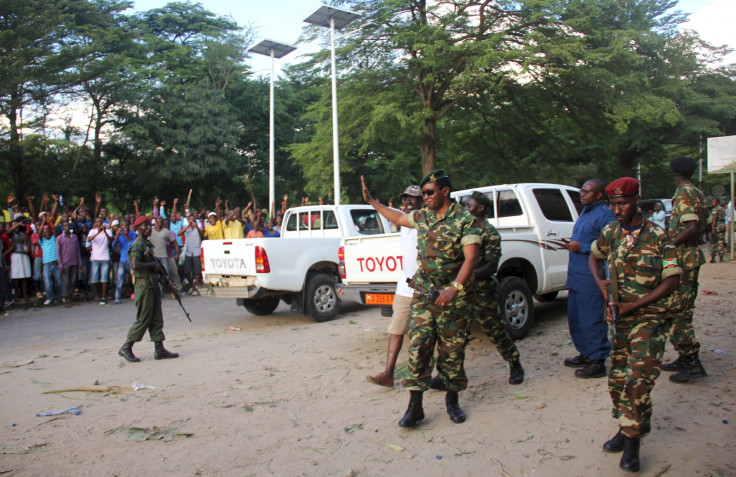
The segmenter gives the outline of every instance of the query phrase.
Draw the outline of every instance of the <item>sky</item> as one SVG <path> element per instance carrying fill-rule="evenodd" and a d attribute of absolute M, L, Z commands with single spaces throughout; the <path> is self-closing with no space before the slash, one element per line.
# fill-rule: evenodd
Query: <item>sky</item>
<path fill-rule="evenodd" d="M 320 45 L 297 44 L 305 19 L 323 4 L 318 0 L 197 0 L 193 3 L 200 3 L 208 10 L 220 16 L 231 16 L 240 26 L 251 25 L 255 31 L 255 45 L 263 39 L 269 39 L 297 46 L 298 50 L 273 63 L 278 72 L 281 66 L 302 62 L 304 58 L 299 54 L 314 52 Z M 736 0 L 680 0 L 678 9 L 691 14 L 689 22 L 684 27 L 698 32 L 703 39 L 715 45 L 727 44 L 736 51 L 736 30 L 733 26 L 733 20 L 736 16 Z M 248 62 L 255 75 L 270 75 L 271 58 L 260 55 L 252 55 Z M 134 9 L 140 11 L 163 7 L 171 0 L 134 0 Z M 736 53 L 732 53 L 728 59 L 732 62 L 736 62 Z"/>

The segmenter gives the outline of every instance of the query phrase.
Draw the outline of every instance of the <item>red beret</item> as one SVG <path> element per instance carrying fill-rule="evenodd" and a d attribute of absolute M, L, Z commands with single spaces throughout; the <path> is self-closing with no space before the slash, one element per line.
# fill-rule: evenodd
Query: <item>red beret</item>
<path fill-rule="evenodd" d="M 150 222 L 151 218 L 147 216 L 141 216 L 137 218 L 133 224 L 133 227 L 137 227 L 147 222 Z"/>
<path fill-rule="evenodd" d="M 607 185 L 604 190 L 609 197 L 632 196 L 640 195 L 640 186 L 639 181 L 632 177 L 622 177 Z"/>

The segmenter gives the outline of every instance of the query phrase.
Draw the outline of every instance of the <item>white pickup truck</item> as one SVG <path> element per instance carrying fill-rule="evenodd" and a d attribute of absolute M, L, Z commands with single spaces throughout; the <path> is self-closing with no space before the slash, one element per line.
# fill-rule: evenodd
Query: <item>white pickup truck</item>
<path fill-rule="evenodd" d="M 483 187 L 453 192 L 452 197 L 461 202 L 475 190 L 486 194 L 493 205 L 487 220 L 499 231 L 502 239 L 502 253 L 497 274 L 499 282 L 499 302 L 509 326 L 509 332 L 515 340 L 525 337 L 532 325 L 534 314 L 533 296 L 542 301 L 552 301 L 565 286 L 569 253 L 563 246 L 571 237 L 574 223 L 582 209 L 579 189 L 562 185 L 538 183 L 522 183 Z M 341 282 L 336 289 L 341 296 L 358 300 L 365 304 L 390 305 L 400 270 L 392 266 L 402 261 L 398 233 L 384 236 L 345 238 L 339 250 Z"/>
<path fill-rule="evenodd" d="M 343 238 L 384 234 L 390 231 L 388 222 L 369 205 L 322 205 L 297 207 L 285 212 L 280 238 L 203 240 L 201 258 L 204 283 L 208 294 L 215 297 L 234 298 L 250 312 L 255 315 L 266 315 L 272 313 L 282 299 L 291 306 L 291 312 L 307 313 L 316 322 L 331 320 L 338 313 L 340 300 L 335 291 L 335 284 L 338 279 L 337 251 Z"/>

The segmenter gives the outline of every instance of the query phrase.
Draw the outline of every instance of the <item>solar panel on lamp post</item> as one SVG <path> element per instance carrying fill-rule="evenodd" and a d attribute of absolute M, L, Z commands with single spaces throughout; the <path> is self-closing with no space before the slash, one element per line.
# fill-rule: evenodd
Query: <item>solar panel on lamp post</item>
<path fill-rule="evenodd" d="M 338 122 L 336 80 L 335 39 L 335 31 L 343 28 L 361 16 L 355 13 L 326 6 L 322 6 L 303 21 L 311 24 L 323 27 L 330 28 L 331 38 L 331 65 L 332 87 L 332 112 L 333 134 L 333 154 L 334 200 L 336 205 L 340 205 L 340 180 L 339 157 Z"/>
<path fill-rule="evenodd" d="M 274 123 L 274 84 L 275 72 L 274 59 L 279 59 L 295 50 L 295 46 L 274 41 L 275 40 L 264 39 L 260 43 L 249 49 L 250 52 L 271 57 L 270 93 L 269 102 L 269 202 L 268 207 L 269 213 L 269 217 L 273 218 L 274 213 L 275 195 L 275 174 Z"/>

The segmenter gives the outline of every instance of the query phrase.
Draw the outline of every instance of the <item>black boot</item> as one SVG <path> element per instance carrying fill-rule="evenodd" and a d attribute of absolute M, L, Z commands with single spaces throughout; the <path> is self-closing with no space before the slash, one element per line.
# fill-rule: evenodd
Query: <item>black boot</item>
<path fill-rule="evenodd" d="M 670 376 L 670 380 L 677 383 L 689 383 L 699 378 L 706 377 L 707 375 L 697 353 L 689 356 L 682 356 L 683 364 L 681 368 L 677 373 Z"/>
<path fill-rule="evenodd" d="M 158 360 L 163 359 L 178 358 L 180 354 L 170 352 L 163 347 L 163 342 L 159 341 L 155 342 L 155 346 L 154 359 Z"/>
<path fill-rule="evenodd" d="M 466 417 L 464 413 L 459 406 L 458 399 L 458 391 L 447 391 L 446 398 L 446 408 L 449 415 L 451 419 L 454 423 L 461 423 L 465 421 Z"/>
<path fill-rule="evenodd" d="M 510 363 L 510 374 L 508 382 L 513 385 L 517 385 L 523 383 L 525 374 L 522 366 L 519 359 Z"/>
<path fill-rule="evenodd" d="M 615 436 L 608 441 L 603 445 L 603 449 L 605 452 L 614 453 L 622 452 L 624 447 L 624 440 L 625 436 L 622 433 L 620 429 Z"/>
<path fill-rule="evenodd" d="M 399 427 L 408 428 L 412 428 L 416 426 L 418 422 L 424 419 L 423 406 L 422 407 L 423 391 L 410 391 L 410 396 L 411 394 L 409 405 L 405 414 L 398 423 Z"/>
<path fill-rule="evenodd" d="M 639 438 L 629 438 L 623 435 L 623 454 L 620 461 L 620 468 L 629 472 L 638 472 L 640 468 L 639 454 L 640 440 Z"/>
<path fill-rule="evenodd" d="M 684 362 L 683 356 L 679 355 L 678 358 L 673 361 L 667 363 L 663 363 L 661 367 L 662 371 L 671 371 L 669 372 L 679 371 L 682 369 Z"/>
<path fill-rule="evenodd" d="M 140 362 L 140 359 L 135 356 L 132 351 L 132 347 L 134 342 L 130 341 L 126 341 L 122 347 L 119 350 L 118 354 L 130 362 Z"/>
<path fill-rule="evenodd" d="M 605 377 L 607 374 L 605 363 L 605 360 L 592 360 L 590 364 L 583 368 L 575 370 L 575 376 L 583 379 Z"/>

